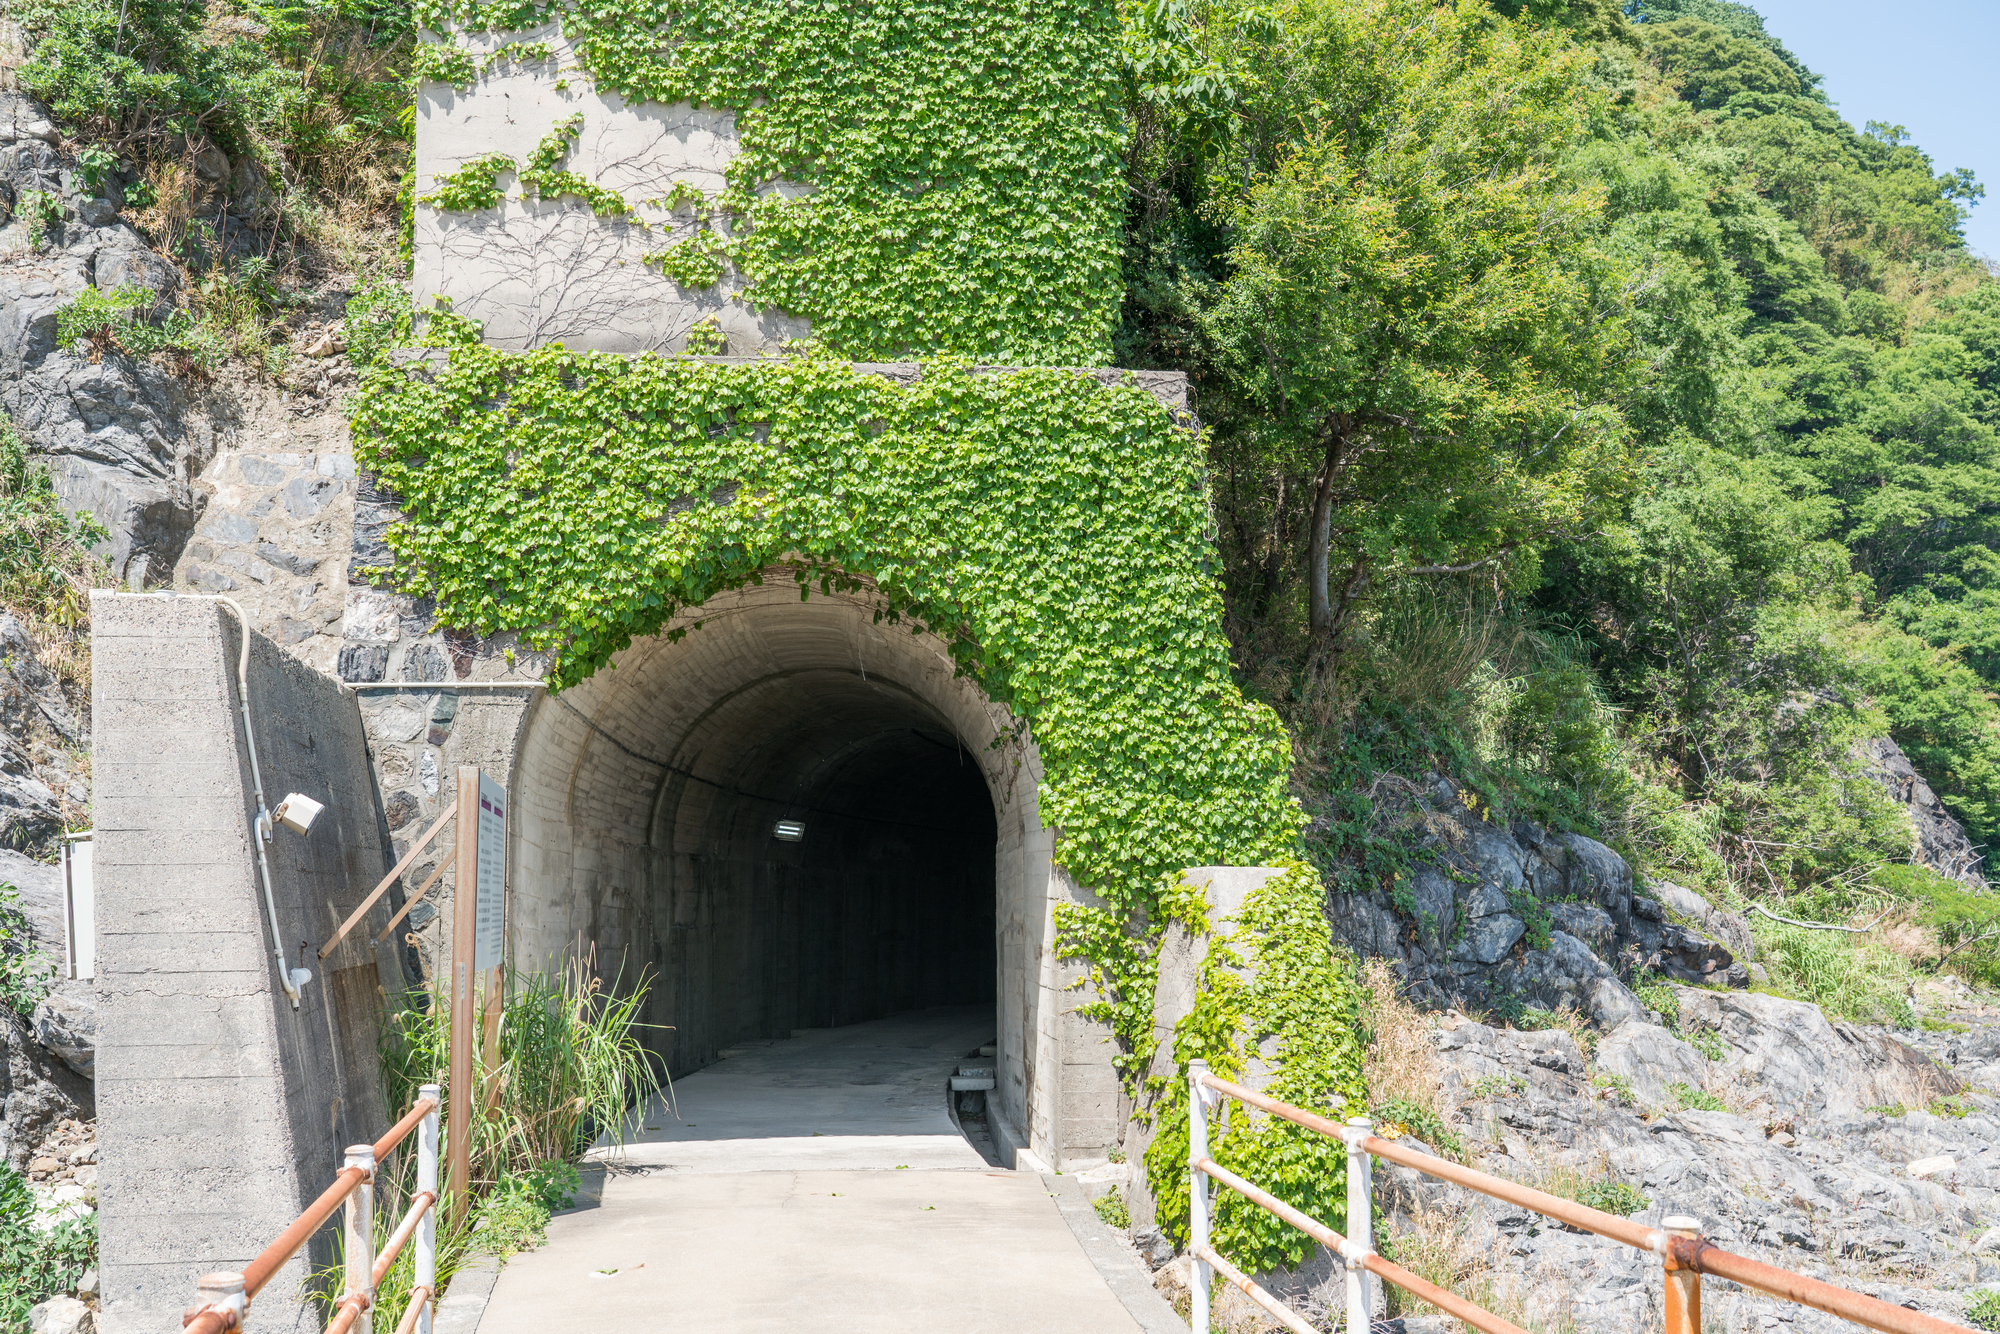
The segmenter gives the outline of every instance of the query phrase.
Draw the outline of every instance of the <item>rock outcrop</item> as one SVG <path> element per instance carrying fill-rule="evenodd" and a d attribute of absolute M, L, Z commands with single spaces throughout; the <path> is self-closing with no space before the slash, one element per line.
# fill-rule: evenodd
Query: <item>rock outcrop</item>
<path fill-rule="evenodd" d="M 1896 1035 L 1831 1023 L 1813 1006 L 1763 995 L 1676 988 L 1683 1031 L 1703 1033 L 1714 1058 L 1660 1026 L 1634 1021 L 1618 1026 L 1588 1053 L 1564 1030 L 1515 1032 L 1448 1017 L 1435 1035 L 1445 1090 L 1470 1162 L 1485 1171 L 1603 1204 L 1622 1195 L 1643 1223 L 1682 1213 L 1700 1218 L 1704 1236 L 1728 1249 L 1959 1321 L 1972 1284 L 2000 1278 L 2000 1264 L 1977 1245 L 2000 1218 L 2000 1097 L 1969 1090 Z M 1534 1319 L 1593 1332 L 1658 1325 L 1661 1287 L 1657 1259 L 1399 1168 L 1378 1175 L 1378 1202 L 1405 1237 L 1450 1235 L 1470 1255 L 1484 1255 L 1494 1293 Z M 1845 1329 L 1837 1319 L 1720 1285 L 1709 1295 L 1723 1328 Z"/>
<path fill-rule="evenodd" d="M 136 589 L 167 582 L 198 519 L 205 496 L 192 484 L 216 449 L 215 430 L 184 380 L 145 358 L 57 346 L 57 309 L 86 290 L 144 289 L 155 296 L 162 317 L 183 293 L 180 272 L 119 216 L 129 179 L 115 170 L 93 178 L 64 157 L 46 110 L 24 93 L 0 92 L 0 350 L 0 400 L 50 474 L 67 506 L 92 513 L 111 534 L 104 550 L 115 578 Z M 235 164 L 210 145 L 195 154 L 197 188 L 188 245 L 203 258 L 256 251 L 260 221 L 268 227 L 269 183 L 254 163 Z"/>
<path fill-rule="evenodd" d="M 38 1148 L 65 1122 L 94 1120 L 94 1090 L 91 1081 L 73 1072 L 36 1040 L 27 1022 L 10 1010 L 0 1007 L 0 1156 L 18 1171 L 27 1172 Z"/>
<path fill-rule="evenodd" d="M 1656 972 L 1681 981 L 1747 985 L 1748 970 L 1717 936 L 1672 920 L 1675 915 L 1731 939 L 1736 951 L 1749 945 L 1748 931 L 1690 892 L 1670 885 L 1671 902 L 1635 893 L 1632 870 L 1614 851 L 1582 835 L 1551 832 L 1524 820 L 1501 826 L 1467 807 L 1448 780 L 1436 779 L 1417 797 L 1411 818 L 1422 857 L 1399 890 L 1330 895 L 1328 909 L 1335 936 L 1361 955 L 1392 959 L 1413 1001 L 1427 1008 L 1457 1007 L 1506 1014 L 1523 1006 L 1579 1012 L 1607 1029 L 1648 1014 L 1626 983 L 1637 969 Z"/>
<path fill-rule="evenodd" d="M 1887 737 L 1870 739 L 1861 746 L 1865 770 L 1908 813 L 1913 829 L 1913 859 L 1945 876 L 1979 890 L 1986 889 L 1982 857 L 1965 832 L 1893 740 Z"/>
<path fill-rule="evenodd" d="M 32 638 L 19 618 L 0 611 L 0 848 L 52 855 L 65 826 L 65 815 L 86 809 L 89 795 L 80 775 L 73 771 L 73 756 L 88 747 L 88 716 L 71 704 L 55 674 L 40 661 Z M 24 871 L 18 882 L 26 892 L 39 890 L 42 873 Z M 0 860 L 0 878 L 8 878 L 16 862 Z M 59 914 L 59 897 L 53 902 Z"/>

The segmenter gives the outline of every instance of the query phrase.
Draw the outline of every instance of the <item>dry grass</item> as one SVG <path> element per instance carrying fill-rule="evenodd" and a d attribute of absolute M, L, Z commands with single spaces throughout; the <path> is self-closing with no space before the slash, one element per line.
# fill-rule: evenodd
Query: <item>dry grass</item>
<path fill-rule="evenodd" d="M 1448 1121 L 1454 1110 L 1445 1098 L 1431 1020 L 1403 996 L 1396 978 L 1385 961 L 1374 957 L 1363 964 L 1362 977 L 1368 996 L 1368 1020 L 1371 1035 L 1362 1071 L 1371 1101 L 1377 1104 L 1401 1100 L 1426 1110 L 1441 1121 Z"/>
<path fill-rule="evenodd" d="M 1529 1275 L 1509 1275 L 1495 1268 L 1493 1239 L 1475 1226 L 1476 1213 L 1429 1209 L 1410 1218 L 1411 1228 L 1394 1236 L 1393 1260 L 1412 1273 L 1536 1334 L 1572 1334 L 1575 1278 L 1570 1272 L 1545 1270 Z M 1391 1284 L 1384 1284 L 1390 1316 L 1445 1313 Z M 1470 1326 L 1461 1326 L 1467 1334 L 1474 1334 Z"/>
<path fill-rule="evenodd" d="M 162 157 L 150 160 L 145 166 L 143 182 L 152 199 L 146 208 L 130 210 L 129 216 L 136 227 L 163 253 L 178 258 L 183 252 L 194 211 L 193 177 L 188 160 Z"/>

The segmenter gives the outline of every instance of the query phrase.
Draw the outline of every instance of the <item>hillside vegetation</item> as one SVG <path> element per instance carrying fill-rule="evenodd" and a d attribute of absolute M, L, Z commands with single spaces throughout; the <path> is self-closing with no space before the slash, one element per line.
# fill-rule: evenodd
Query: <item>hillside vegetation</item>
<path fill-rule="evenodd" d="M 1128 0 L 1123 10 L 1128 199 L 1117 363 L 1189 372 L 1207 430 L 1230 636 L 1240 678 L 1291 725 L 1308 851 L 1333 889 L 1394 884 L 1409 866 L 1384 777 L 1452 776 L 1480 811 L 1524 816 L 1604 839 L 1650 875 L 1817 922 L 1879 924 L 1862 944 L 1768 942 L 1772 978 L 1858 1014 L 1892 1003 L 1841 983 L 1871 958 L 1896 971 L 1949 965 L 2000 983 L 2000 901 L 1913 863 L 1910 823 L 1865 768 L 1860 742 L 1891 736 L 1980 845 L 2000 827 L 2000 284 L 1959 231 L 1984 187 L 1933 162 L 1895 125 L 1851 126 L 1753 8 L 1724 0 L 1214 0 Z M 77 168 L 115 180 L 124 214 L 186 270 L 189 310 L 173 337 L 187 375 L 238 356 L 278 379 L 319 293 L 358 293 L 347 333 L 357 357 L 400 323 L 390 285 L 406 277 L 415 37 L 408 7 L 357 0 L 296 5 L 26 0 L 16 81 L 51 106 Z M 217 237 L 188 207 L 209 145 L 264 172 L 273 200 L 257 254 Z M 40 494 L 25 473 L 2 488 L 20 507 Z"/>

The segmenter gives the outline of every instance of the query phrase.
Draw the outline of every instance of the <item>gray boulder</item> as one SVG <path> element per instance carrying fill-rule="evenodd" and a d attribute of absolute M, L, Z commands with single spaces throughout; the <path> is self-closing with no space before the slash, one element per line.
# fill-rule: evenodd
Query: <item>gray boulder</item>
<path fill-rule="evenodd" d="M 1904 1105 L 1923 1107 L 1934 1099 L 1961 1092 L 1961 1082 L 1915 1050 L 1885 1035 L 1864 1033 L 1849 1024 L 1830 1022 L 1818 1006 L 1759 993 L 1714 991 L 1676 987 L 1681 1026 L 1695 1025 L 1712 1030 L 1733 1050 L 1720 1064 L 1719 1075 L 1755 1088 L 1757 1101 L 1766 1105 L 1772 1118 L 1853 1114 L 1869 1107 Z"/>
<path fill-rule="evenodd" d="M 36 1040 L 59 1057 L 72 1071 L 86 1079 L 94 1079 L 94 1047 L 97 1005 L 94 987 L 89 982 L 71 981 L 60 984 L 35 1007 L 29 1021 Z"/>
<path fill-rule="evenodd" d="M 1621 1024 L 1599 1042 L 1594 1058 L 1598 1072 L 1624 1078 L 1637 1098 L 1647 1106 L 1659 1106 L 1668 1102 L 1670 1086 L 1677 1083 L 1700 1088 L 1708 1075 L 1708 1059 L 1663 1027 L 1638 1020 Z"/>
<path fill-rule="evenodd" d="M 1737 955 L 1746 959 L 1755 953 L 1755 943 L 1745 917 L 1715 908 L 1703 895 L 1670 882 L 1652 880 L 1648 886 L 1662 904 L 1690 920 L 1698 930 L 1726 946 Z"/>
<path fill-rule="evenodd" d="M 20 892 L 15 906 L 25 921 L 31 946 L 53 959 L 63 958 L 65 945 L 65 914 L 61 867 L 57 865 L 36 861 L 18 852 L 0 848 L 0 883 L 12 883 Z"/>
<path fill-rule="evenodd" d="M 179 386 L 163 368 L 114 352 L 93 359 L 87 351 L 64 352 L 56 346 L 56 309 L 90 287 L 138 286 L 165 295 L 179 286 L 174 267 L 150 249 L 132 228 L 108 214 L 106 200 L 77 196 L 48 138 L 38 132 L 48 115 L 32 98 L 0 93 L 0 188 L 14 201 L 30 189 L 64 195 L 66 220 L 46 231 L 18 216 L 0 232 L 0 398 L 31 448 L 43 458 L 66 506 L 92 513 L 112 535 L 101 549 L 119 579 L 135 587 L 166 582 L 199 513 L 188 478 L 206 462 L 191 446 Z"/>
<path fill-rule="evenodd" d="M 95 1313 L 84 1302 L 68 1296 L 55 1296 L 31 1308 L 28 1320 L 29 1334 L 95 1334 Z"/>
<path fill-rule="evenodd" d="M 0 1153 L 17 1171 L 25 1169 L 32 1153 L 59 1122 L 69 1119 L 89 1120 L 95 1117 L 93 1084 L 74 1072 L 35 1041 L 26 1021 L 12 1011 L 0 1007 Z"/>
<path fill-rule="evenodd" d="M 1891 798 L 1903 806 L 1912 822 L 1914 860 L 1946 876 L 1983 892 L 1986 888 L 1981 856 L 1957 820 L 1951 815 L 1893 740 L 1884 737 L 1871 739 L 1859 746 L 1864 772 L 1877 781 Z"/>

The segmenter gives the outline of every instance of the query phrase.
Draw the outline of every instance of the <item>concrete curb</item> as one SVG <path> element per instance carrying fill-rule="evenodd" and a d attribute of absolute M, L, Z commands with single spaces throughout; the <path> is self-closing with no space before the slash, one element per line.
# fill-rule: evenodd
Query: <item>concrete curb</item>
<path fill-rule="evenodd" d="M 480 1254 L 473 1257 L 454 1274 L 445 1296 L 437 1305 L 433 1319 L 433 1334 L 474 1334 L 482 1320 L 503 1263 L 493 1254 Z"/>
<path fill-rule="evenodd" d="M 1098 1273 L 1145 1334 L 1187 1334 L 1188 1326 L 1153 1286 L 1151 1274 L 1124 1240 L 1098 1217 L 1085 1190 L 1077 1178 L 1043 1173 L 1041 1179 L 1054 1198 L 1063 1217 Z"/>

